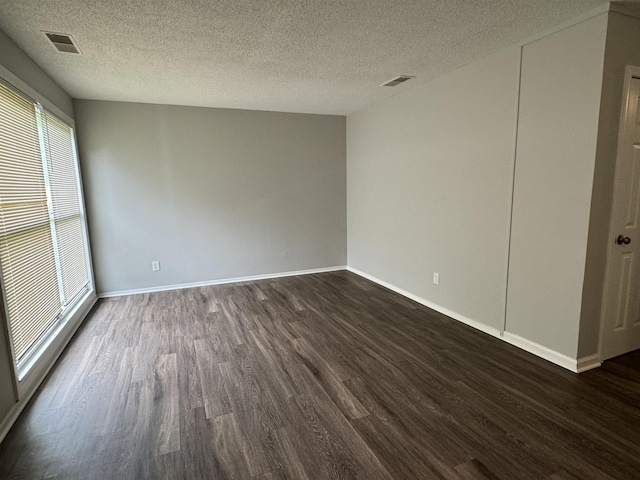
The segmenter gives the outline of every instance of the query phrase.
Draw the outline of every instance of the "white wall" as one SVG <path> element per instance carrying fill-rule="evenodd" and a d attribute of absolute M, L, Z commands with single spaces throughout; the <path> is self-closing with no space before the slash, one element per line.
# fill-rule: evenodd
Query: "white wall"
<path fill-rule="evenodd" d="M 609 229 L 615 167 L 625 68 L 629 65 L 640 66 L 640 19 L 635 18 L 611 11 L 608 18 L 607 35 L 600 115 L 596 166 L 594 178 L 587 256 L 580 328 L 580 338 L 578 356 L 583 357 L 597 353 L 599 346 L 600 320 L 607 252 L 611 239 Z"/>
<path fill-rule="evenodd" d="M 607 15 L 601 15 L 527 45 L 523 49 L 521 86 L 508 291 L 506 331 L 573 358 L 577 356 L 578 338 L 595 158 L 603 70 Z"/>
<path fill-rule="evenodd" d="M 503 323 L 512 174 L 516 125 L 519 49 L 515 47 L 500 52 L 354 114 L 347 118 L 348 265 L 461 315 L 500 331 Z M 433 271 L 440 273 L 440 285 L 432 284 Z"/>
<path fill-rule="evenodd" d="M 97 290 L 103 293 L 344 265 L 346 261 L 345 117 L 170 106 L 81 100 L 75 102 L 79 146 L 88 214 Z M 161 272 L 151 272 L 151 260 L 161 261 Z"/>

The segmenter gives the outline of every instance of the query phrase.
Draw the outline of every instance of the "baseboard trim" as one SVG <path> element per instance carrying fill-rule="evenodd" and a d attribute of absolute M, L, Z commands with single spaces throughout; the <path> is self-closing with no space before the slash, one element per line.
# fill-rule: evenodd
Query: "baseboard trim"
<path fill-rule="evenodd" d="M 347 270 L 346 265 L 336 266 L 302 270 L 282 272 L 249 276 L 229 278 L 177 284 L 157 286 L 139 289 L 105 292 L 98 293 L 98 298 L 108 298 L 149 293 L 159 292 L 199 287 L 252 281 L 270 279 L 292 276 L 331 272 L 336 271 Z"/>
<path fill-rule="evenodd" d="M 347 266 L 347 270 L 369 280 L 425 306 L 483 332 L 498 338 L 500 338 L 500 330 L 469 318 L 465 316 L 420 297 L 371 275 L 357 269 Z"/>
<path fill-rule="evenodd" d="M 380 279 L 357 269 L 347 266 L 347 270 L 432 309 L 438 312 L 506 342 L 575 373 L 579 373 L 601 366 L 601 361 L 598 354 L 588 356 L 579 359 L 575 359 L 532 341 L 509 332 L 504 332 L 476 321 L 451 310 L 436 304 Z"/>
<path fill-rule="evenodd" d="M 575 373 L 578 373 L 578 361 L 575 359 L 532 341 L 518 335 L 505 331 L 503 334 L 503 340 L 510 344 L 551 362 Z"/>
<path fill-rule="evenodd" d="M 602 361 L 598 353 L 592 355 L 584 357 L 578 359 L 577 364 L 576 373 L 581 373 L 593 369 L 600 367 L 602 365 Z"/>
<path fill-rule="evenodd" d="M 87 304 L 77 312 L 78 320 L 71 325 L 64 337 L 55 348 L 52 353 L 51 360 L 48 364 L 31 383 L 28 390 L 21 392 L 19 401 L 15 403 L 5 418 L 0 424 L 0 444 L 2 442 L 33 396 L 50 371 L 57 362 L 60 356 L 79 328 L 99 298 L 92 293 Z"/>
<path fill-rule="evenodd" d="M 106 292 L 99 293 L 97 298 L 106 298 L 183 289 L 207 286 L 270 279 L 290 276 L 311 274 L 347 270 L 429 308 L 482 332 L 497 338 L 575 373 L 580 373 L 601 366 L 601 361 L 598 354 L 591 355 L 579 359 L 575 359 L 515 334 L 508 332 L 502 332 L 498 329 L 484 324 L 418 296 L 367 273 L 352 267 L 343 265 L 328 267 L 257 275 L 169 285 L 129 290 Z M 2 430 L 0 426 L 0 439 Z"/>

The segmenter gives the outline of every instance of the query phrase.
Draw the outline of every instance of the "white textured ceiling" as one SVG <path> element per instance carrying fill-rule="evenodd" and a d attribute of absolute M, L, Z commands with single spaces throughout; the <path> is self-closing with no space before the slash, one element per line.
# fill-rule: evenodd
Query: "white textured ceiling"
<path fill-rule="evenodd" d="M 219 0 L 0 0 L 0 27 L 74 98 L 329 114 L 347 114 L 444 73 L 602 5 L 604 0 Z M 73 34 L 85 56 L 55 52 L 41 30 Z M 377 86 L 399 74 L 416 75 L 416 79 L 394 88 Z"/>

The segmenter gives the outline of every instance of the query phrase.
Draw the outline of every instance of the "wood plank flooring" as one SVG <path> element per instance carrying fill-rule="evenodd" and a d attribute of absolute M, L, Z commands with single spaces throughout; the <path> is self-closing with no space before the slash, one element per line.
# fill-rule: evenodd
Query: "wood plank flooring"
<path fill-rule="evenodd" d="M 322 479 L 539 479 L 543 480 L 640 479 L 640 351 L 609 362 L 599 369 L 578 376 L 432 311 L 349 272 L 320 274 L 100 300 L 0 448 L 0 479 Z"/>

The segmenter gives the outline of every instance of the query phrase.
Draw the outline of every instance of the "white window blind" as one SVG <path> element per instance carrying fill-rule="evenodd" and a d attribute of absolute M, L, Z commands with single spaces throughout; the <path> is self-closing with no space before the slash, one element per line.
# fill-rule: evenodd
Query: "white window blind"
<path fill-rule="evenodd" d="M 12 89 L 0 83 L 0 262 L 9 327 L 15 357 L 17 365 L 61 317 L 73 299 L 88 283 L 88 271 L 78 188 L 73 133 L 71 128 Z"/>
<path fill-rule="evenodd" d="M 88 273 L 85 257 L 85 243 L 81 213 L 73 135 L 72 129 L 49 113 L 43 111 L 42 116 L 43 129 L 52 207 L 53 224 L 58 252 L 60 266 L 62 302 L 64 306 L 68 305 L 75 297 L 88 283 Z"/>

